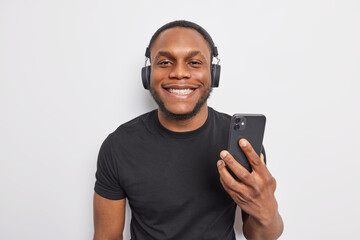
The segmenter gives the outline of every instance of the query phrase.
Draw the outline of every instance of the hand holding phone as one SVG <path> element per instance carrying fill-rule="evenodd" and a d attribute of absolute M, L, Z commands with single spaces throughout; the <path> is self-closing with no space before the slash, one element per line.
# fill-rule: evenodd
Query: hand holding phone
<path fill-rule="evenodd" d="M 264 134 L 266 118 L 264 115 L 258 114 L 234 114 L 231 119 L 230 125 L 228 146 L 228 150 L 235 160 L 236 160 L 250 172 L 252 172 L 251 166 L 244 153 L 241 149 L 239 145 L 239 141 L 242 137 L 248 140 L 259 157 L 262 150 L 262 143 Z"/>

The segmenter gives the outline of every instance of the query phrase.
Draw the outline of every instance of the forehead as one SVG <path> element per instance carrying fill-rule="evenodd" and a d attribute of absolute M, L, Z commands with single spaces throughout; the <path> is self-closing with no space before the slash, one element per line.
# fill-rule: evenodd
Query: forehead
<path fill-rule="evenodd" d="M 210 56 L 210 47 L 208 43 L 200 33 L 195 30 L 190 28 L 178 27 L 167 29 L 160 33 L 154 42 L 151 48 L 151 56 L 155 56 L 157 52 L 162 51 L 170 51 L 174 52 L 181 51 L 194 51 L 194 50 L 202 52 L 206 56 Z"/>

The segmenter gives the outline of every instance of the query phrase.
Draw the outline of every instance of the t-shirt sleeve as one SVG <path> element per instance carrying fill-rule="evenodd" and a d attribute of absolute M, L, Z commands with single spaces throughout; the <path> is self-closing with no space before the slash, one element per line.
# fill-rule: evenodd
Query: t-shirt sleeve
<path fill-rule="evenodd" d="M 99 152 L 97 162 L 96 180 L 94 189 L 96 193 L 105 198 L 112 200 L 119 200 L 125 198 L 126 196 L 125 192 L 119 183 L 119 179 L 117 165 L 116 160 L 114 157 L 113 147 L 111 138 L 110 134 L 105 140 L 102 145 Z"/>

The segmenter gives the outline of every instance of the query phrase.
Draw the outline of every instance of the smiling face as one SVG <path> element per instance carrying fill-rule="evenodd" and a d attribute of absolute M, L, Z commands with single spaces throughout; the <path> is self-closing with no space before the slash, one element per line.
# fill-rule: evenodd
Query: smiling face
<path fill-rule="evenodd" d="M 211 71 L 210 67 L 211 63 L 211 54 L 209 45 L 202 35 L 192 28 L 175 27 L 163 31 L 154 42 L 151 49 L 151 65 L 150 88 L 151 93 L 155 100 L 158 104 L 161 111 L 169 118 L 183 119 L 187 119 L 196 115 L 201 108 L 207 107 L 206 102 L 211 90 Z"/>

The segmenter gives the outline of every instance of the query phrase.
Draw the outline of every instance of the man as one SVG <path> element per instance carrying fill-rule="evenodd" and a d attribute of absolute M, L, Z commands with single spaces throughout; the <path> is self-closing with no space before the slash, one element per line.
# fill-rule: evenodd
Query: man
<path fill-rule="evenodd" d="M 213 72 L 212 58 L 217 56 L 217 51 L 211 38 L 205 30 L 196 24 L 185 21 L 176 21 L 167 24 L 160 28 L 151 39 L 146 55 L 150 60 L 151 66 L 143 75 L 144 87 L 148 86 L 153 97 L 159 105 L 158 109 L 140 116 L 122 125 L 107 137 L 99 152 L 94 199 L 94 210 L 95 240 L 122 239 L 125 215 L 125 199 L 127 198 L 132 211 L 130 230 L 132 240 L 167 239 L 205 239 L 234 240 L 235 236 L 233 228 L 236 205 L 242 209 L 244 222 L 243 227 L 244 235 L 249 239 L 276 239 L 282 234 L 283 226 L 274 195 L 276 184 L 274 179 L 266 168 L 263 154 L 260 158 L 244 138 L 239 142 L 254 170 L 250 173 L 234 160 L 232 156 L 226 151 L 230 116 L 216 111 L 207 106 L 207 101 L 216 77 Z M 241 181 L 235 180 L 224 165 L 226 164 Z"/>

